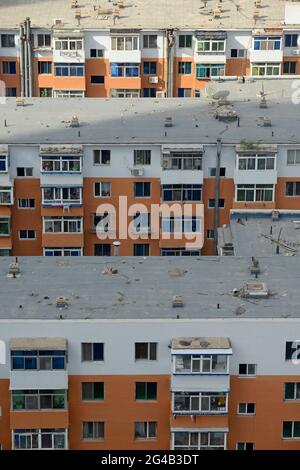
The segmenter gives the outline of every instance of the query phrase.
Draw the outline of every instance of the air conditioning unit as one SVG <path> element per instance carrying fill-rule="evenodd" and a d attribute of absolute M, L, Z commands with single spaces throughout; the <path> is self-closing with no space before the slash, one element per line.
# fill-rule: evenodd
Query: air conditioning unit
<path fill-rule="evenodd" d="M 166 97 L 166 93 L 162 91 L 157 91 L 156 96 L 156 98 L 164 98 Z"/>
<path fill-rule="evenodd" d="M 135 177 L 140 177 L 144 176 L 144 169 L 142 168 L 138 169 L 132 169 L 131 171 L 131 175 Z"/>
<path fill-rule="evenodd" d="M 300 49 L 295 49 L 291 51 L 292 55 L 299 56 L 300 54 Z"/>
<path fill-rule="evenodd" d="M 168 169 L 169 167 L 169 159 L 163 159 L 162 162 L 162 168 L 164 169 Z"/>
<path fill-rule="evenodd" d="M 152 84 L 158 84 L 158 77 L 156 76 L 150 76 L 149 79 L 149 83 Z"/>
<path fill-rule="evenodd" d="M 56 18 L 53 20 L 53 24 L 56 26 L 64 24 L 63 23 L 61 18 Z"/>

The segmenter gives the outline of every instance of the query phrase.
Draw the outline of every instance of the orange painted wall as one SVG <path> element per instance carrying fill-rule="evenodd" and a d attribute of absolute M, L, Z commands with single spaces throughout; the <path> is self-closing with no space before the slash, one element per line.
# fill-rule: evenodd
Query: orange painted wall
<path fill-rule="evenodd" d="M 109 80 L 110 69 L 109 64 L 109 59 L 100 59 L 94 58 L 92 59 L 86 59 L 86 63 L 85 67 L 86 73 L 86 97 L 109 97 L 110 93 Z M 96 75 L 105 76 L 104 84 L 91 84 L 91 76 Z"/>
<path fill-rule="evenodd" d="M 11 450 L 11 435 L 9 423 L 10 421 L 10 402 L 9 383 L 9 379 L 0 379 L 0 404 L 2 412 L 0 416 L 0 442 L 2 445 L 3 450 Z"/>
<path fill-rule="evenodd" d="M 40 411 L 36 410 L 34 411 L 11 411 L 10 416 L 10 425 L 11 429 L 39 429 L 60 428 L 67 429 L 69 425 L 68 410 L 50 411 Z"/>
<path fill-rule="evenodd" d="M 17 96 L 20 95 L 20 73 L 19 58 L 13 56 L 9 56 L 5 57 L 1 56 L 3 57 L 0 57 L 0 81 L 4 82 L 6 87 L 10 88 L 16 88 L 17 90 Z M 8 62 L 11 61 L 15 61 L 16 63 L 16 73 L 15 75 L 5 74 L 2 73 L 3 69 L 3 65 L 2 62 Z"/>
<path fill-rule="evenodd" d="M 34 84 L 34 88 L 35 96 L 40 96 L 40 88 L 53 88 L 54 78 L 53 62 L 53 58 L 54 57 L 50 56 L 49 57 L 35 58 L 34 61 L 34 78 L 35 76 Z M 50 74 L 39 74 L 38 71 L 38 63 L 40 62 L 51 62 L 52 64 L 52 73 Z"/>
<path fill-rule="evenodd" d="M 294 197 L 286 196 L 286 183 L 289 182 L 300 182 L 300 178 L 295 177 L 291 178 L 285 178 L 279 177 L 277 181 L 276 190 L 276 208 L 281 209 L 299 210 L 300 208 L 300 196 L 296 197 Z"/>
<path fill-rule="evenodd" d="M 249 76 L 250 74 L 251 67 L 250 65 L 250 61 L 247 59 L 231 58 L 227 58 L 226 63 L 226 67 L 225 72 L 226 76 Z"/>
<path fill-rule="evenodd" d="M 142 59 L 141 68 L 141 87 L 144 88 L 154 88 L 161 91 L 165 91 L 166 89 L 165 74 L 165 61 L 162 59 Z M 156 62 L 156 75 L 158 78 L 158 84 L 154 84 L 154 85 L 149 83 L 149 75 L 144 75 L 143 72 L 143 63 L 145 62 Z"/>
<path fill-rule="evenodd" d="M 283 58 L 283 62 L 296 62 L 296 71 L 295 75 L 300 75 L 300 61 L 299 57 L 298 59 L 294 56 L 290 57 L 286 56 Z M 282 69 L 283 71 L 283 66 Z M 287 75 L 289 75 L 288 73 Z"/>
<path fill-rule="evenodd" d="M 170 439 L 169 422 L 170 400 L 170 376 L 130 376 L 69 376 L 70 389 L 69 396 L 69 407 L 70 425 L 69 440 L 71 449 L 83 449 L 87 450 L 106 449 L 112 450 L 117 449 L 123 450 L 130 449 L 135 450 L 168 449 Z M 105 382 L 104 402 L 81 402 L 81 381 L 101 381 Z M 82 421 L 96 421 L 105 421 L 105 440 L 90 442 L 82 440 Z M 138 441 L 134 440 L 134 421 L 157 421 L 157 440 Z M 139 402 L 135 401 L 135 385 L 136 381 L 157 382 L 157 401 L 148 402 L 144 401 Z"/>

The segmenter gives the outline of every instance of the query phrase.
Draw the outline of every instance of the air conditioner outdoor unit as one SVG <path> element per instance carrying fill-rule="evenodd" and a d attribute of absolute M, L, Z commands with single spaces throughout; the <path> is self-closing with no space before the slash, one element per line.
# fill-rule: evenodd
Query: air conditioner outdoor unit
<path fill-rule="evenodd" d="M 145 176 L 144 175 L 144 169 L 140 168 L 142 169 L 132 169 L 131 171 L 131 175 L 137 177 Z"/>
<path fill-rule="evenodd" d="M 156 76 L 150 76 L 149 79 L 149 83 L 152 84 L 158 84 L 158 77 Z"/>
<path fill-rule="evenodd" d="M 299 56 L 300 54 L 300 49 L 295 49 L 291 51 L 292 55 L 296 55 Z"/>
<path fill-rule="evenodd" d="M 162 91 L 157 91 L 156 96 L 156 98 L 164 98 L 166 97 L 166 93 Z"/>
<path fill-rule="evenodd" d="M 56 25 L 57 26 L 58 25 L 62 25 L 63 24 L 62 19 L 58 18 L 55 18 L 53 22 L 55 26 Z"/>

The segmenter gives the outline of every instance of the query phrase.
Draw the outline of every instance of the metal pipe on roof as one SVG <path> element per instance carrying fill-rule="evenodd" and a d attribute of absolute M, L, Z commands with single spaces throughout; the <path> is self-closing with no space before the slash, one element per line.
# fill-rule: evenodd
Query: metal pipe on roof
<path fill-rule="evenodd" d="M 220 187 L 220 174 L 221 158 L 222 142 L 220 138 L 218 138 L 217 141 L 216 167 L 216 174 L 215 179 L 216 177 L 215 188 L 215 196 L 214 219 L 214 251 L 217 256 L 218 254 L 218 238 L 219 216 L 219 209 Z"/>
<path fill-rule="evenodd" d="M 28 96 L 31 97 L 33 96 L 33 65 L 32 54 L 31 33 L 31 22 L 29 17 L 27 17 L 26 20 L 26 40 L 28 67 Z"/>
<path fill-rule="evenodd" d="M 25 88 L 25 78 L 24 59 L 24 26 L 21 22 L 20 27 L 19 33 L 20 39 L 20 96 L 24 98 Z"/>
<path fill-rule="evenodd" d="M 173 76 L 174 56 L 175 34 L 175 33 L 174 29 L 170 29 L 166 31 L 167 39 L 167 97 L 173 97 Z"/>

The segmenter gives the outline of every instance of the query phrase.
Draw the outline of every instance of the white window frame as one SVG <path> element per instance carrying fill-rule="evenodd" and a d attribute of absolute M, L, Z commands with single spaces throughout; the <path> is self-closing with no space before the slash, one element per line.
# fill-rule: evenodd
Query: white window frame
<path fill-rule="evenodd" d="M 56 51 L 62 51 L 60 52 L 68 51 L 72 52 L 73 51 L 83 51 L 84 42 L 83 38 L 56 38 L 54 42 L 54 47 Z"/>
<path fill-rule="evenodd" d="M 83 421 L 82 424 L 82 439 L 85 441 L 102 441 L 104 440 L 105 430 L 105 425 L 104 421 Z M 93 430 L 92 435 L 93 433 L 93 437 L 85 437 L 84 433 L 85 431 L 84 427 L 86 426 L 84 425 L 89 425 L 92 424 Z M 97 435 L 97 426 L 102 427 L 103 431 L 103 436 L 102 434 L 99 438 Z"/>
<path fill-rule="evenodd" d="M 158 35 L 156 34 L 144 34 L 143 37 L 143 45 L 142 43 L 143 49 L 157 49 L 158 47 Z M 154 46 L 152 42 L 154 39 L 155 44 Z"/>
<path fill-rule="evenodd" d="M 9 206 L 13 204 L 13 190 L 12 186 L 0 186 L 0 205 L 5 206 Z M 8 193 L 9 195 L 9 200 L 7 201 L 6 202 L 3 198 L 5 194 L 7 198 Z"/>
<path fill-rule="evenodd" d="M 84 98 L 85 95 L 85 91 L 83 90 L 53 90 L 53 97 L 56 98 Z"/>
<path fill-rule="evenodd" d="M 134 166 L 150 166 L 151 164 L 152 151 L 147 149 L 135 149 L 134 152 Z"/>
<path fill-rule="evenodd" d="M 75 216 L 53 217 L 43 217 L 43 233 L 47 234 L 64 233 L 77 234 L 83 232 L 83 218 Z M 70 228 L 73 224 L 76 224 L 77 231 L 70 230 Z M 46 229 L 47 226 L 53 230 Z M 67 230 L 64 229 L 67 225 Z M 59 230 L 56 229 L 59 228 Z"/>
<path fill-rule="evenodd" d="M 287 152 L 287 166 L 289 166 L 300 165 L 300 148 L 296 149 L 288 149 Z M 293 162 L 289 162 L 289 159 L 292 160 L 289 158 L 291 155 L 293 155 Z"/>
<path fill-rule="evenodd" d="M 229 375 L 229 354 L 217 354 L 211 355 L 199 354 L 195 355 L 191 354 L 179 355 L 174 355 L 173 366 L 173 374 L 176 375 Z M 213 357 L 219 357 L 226 358 L 226 368 L 222 370 L 218 369 L 213 369 L 212 365 L 212 361 Z M 180 368 L 177 367 L 178 357 L 189 356 L 191 359 L 190 369 L 188 370 L 182 368 L 180 373 Z M 199 363 L 199 367 L 196 367 L 200 370 L 195 370 L 196 368 L 194 363 Z M 205 367 L 204 369 L 204 363 L 209 366 L 209 368 Z"/>
<path fill-rule="evenodd" d="M 41 170 L 40 168 L 41 173 L 67 173 L 78 174 L 82 172 L 82 155 L 74 155 L 70 156 L 70 155 L 66 156 L 60 155 L 55 156 L 43 155 L 41 158 Z M 79 164 L 79 170 L 72 170 L 70 167 L 71 163 L 75 164 Z M 49 169 L 45 169 L 44 165 L 47 161 L 49 165 Z M 65 164 L 67 168 L 63 168 L 64 164 Z"/>
<path fill-rule="evenodd" d="M 198 54 L 225 54 L 226 48 L 226 40 L 212 39 L 197 39 L 197 50 Z M 203 49 L 200 48 L 200 44 L 203 44 Z"/>
<path fill-rule="evenodd" d="M 3 224 L 7 225 L 7 233 L 0 233 L 0 237 L 6 237 L 10 236 L 11 232 L 11 221 L 10 217 L 2 216 L 0 216 L 0 223 Z"/>
<path fill-rule="evenodd" d="M 276 168 L 276 155 L 274 154 L 262 154 L 255 153 L 251 154 L 237 154 L 236 163 L 236 170 L 239 171 L 274 171 Z M 240 168 L 240 162 L 244 160 L 246 164 L 246 168 Z M 273 162 L 273 168 L 267 168 L 267 164 L 269 160 Z M 259 164 L 260 160 L 264 162 L 264 168 L 259 168 Z M 254 167 L 249 163 L 254 163 Z"/>
<path fill-rule="evenodd" d="M 280 76 L 281 74 L 281 63 L 252 63 L 251 66 L 251 76 L 257 77 L 262 76 Z M 258 73 L 253 73 L 255 68 L 259 69 L 258 70 Z M 272 73 L 267 73 L 268 69 L 272 69 Z M 278 73 L 274 73 L 275 70 L 276 72 L 278 68 Z M 261 70 L 264 73 L 260 73 Z"/>
<path fill-rule="evenodd" d="M 274 202 L 275 192 L 275 186 L 272 184 L 238 184 L 236 185 L 235 186 L 235 202 L 242 203 L 259 203 Z M 243 200 L 238 200 L 237 195 L 238 195 L 238 191 L 246 191 L 246 193 L 249 191 L 253 192 L 253 199 L 246 200 L 248 199 L 246 198 Z M 257 192 L 260 191 L 269 191 L 272 190 L 272 200 L 260 199 L 257 196 Z"/>
<path fill-rule="evenodd" d="M 28 429 L 21 433 L 19 431 L 17 434 L 16 430 L 12 430 L 12 446 L 13 450 L 22 450 L 15 447 L 15 435 L 18 434 L 22 436 L 26 437 L 26 442 L 28 437 L 31 444 L 31 446 L 26 447 L 26 449 L 48 449 L 52 450 L 57 449 L 61 449 L 61 447 L 55 447 L 55 436 L 64 436 L 64 445 L 63 449 L 68 449 L 68 436 L 67 429 L 61 429 L 60 431 L 52 429 L 52 432 L 46 432 L 41 429 Z M 51 434 L 52 447 L 48 448 L 42 447 L 42 434 Z M 36 435 L 37 439 L 38 447 L 32 447 L 32 444 L 33 435 Z"/>
<path fill-rule="evenodd" d="M 182 410 L 175 409 L 175 404 L 176 394 L 180 394 L 182 392 L 172 392 L 172 413 L 175 414 L 227 414 L 228 412 L 228 392 L 224 391 L 212 392 L 206 392 L 202 391 L 196 392 L 197 391 L 190 392 L 186 391 L 186 393 L 192 393 L 186 397 L 189 401 L 189 408 Z M 212 400 L 219 397 L 225 397 L 225 405 L 224 409 L 216 410 L 212 410 Z M 208 409 L 206 409 L 203 403 L 207 398 L 208 404 Z M 196 408 L 193 407 L 193 402 L 198 402 L 198 407 Z M 212 394 L 215 393 L 215 395 Z"/>
<path fill-rule="evenodd" d="M 62 205 L 75 206 L 82 205 L 82 187 L 77 186 L 71 187 L 52 187 L 48 186 L 42 188 L 42 204 L 46 206 L 48 205 L 51 206 L 64 206 Z M 73 189 L 78 189 L 79 191 L 79 199 L 71 199 L 70 194 L 71 196 L 71 190 Z M 51 199 L 45 199 L 45 190 L 51 190 L 49 189 L 53 190 L 53 198 Z M 67 190 L 69 194 L 68 198 L 64 199 L 63 194 L 63 190 Z"/>
<path fill-rule="evenodd" d="M 1 154 L 0 156 L 0 160 L 5 162 L 5 170 L 0 170 L 0 173 L 7 173 L 8 171 L 8 155 L 6 154 Z"/>
<path fill-rule="evenodd" d="M 256 377 L 257 375 L 257 364 L 253 363 L 239 363 L 239 367 L 241 365 L 245 365 L 246 367 L 246 372 L 247 373 L 243 374 L 239 372 L 239 377 Z M 249 366 L 254 366 L 255 370 L 255 372 L 253 373 L 249 373 Z"/>
<path fill-rule="evenodd" d="M 215 449 L 226 450 L 227 444 L 227 433 L 224 431 L 218 431 L 217 429 L 213 429 L 210 431 L 194 431 L 190 430 L 176 431 L 182 433 L 188 433 L 188 444 L 177 445 L 175 446 L 175 436 L 176 432 L 172 431 L 172 449 L 175 450 L 183 450 L 181 451 L 190 450 L 200 450 L 211 449 L 211 448 Z M 216 433 L 221 434 L 225 435 L 223 436 L 224 440 L 222 445 L 211 444 L 212 433 Z M 208 444 L 201 444 L 201 434 L 207 435 L 207 440 Z M 197 441 L 197 445 L 191 441 L 191 434 L 198 434 Z"/>
<path fill-rule="evenodd" d="M 18 201 L 18 209 L 23 210 L 34 210 L 36 208 L 35 203 L 35 199 L 33 198 L 19 198 Z M 30 200 L 33 200 L 34 202 L 34 206 L 32 207 L 30 207 Z M 21 201 L 25 201 L 26 203 L 25 207 L 24 205 L 23 207 L 20 203 Z"/>
<path fill-rule="evenodd" d="M 44 247 L 43 250 L 43 256 L 47 256 L 46 253 L 48 251 L 52 251 L 53 253 L 53 258 L 55 252 L 59 252 L 62 253 L 58 256 L 65 257 L 70 257 L 73 255 L 69 254 L 65 254 L 68 252 L 76 252 L 80 253 L 76 256 L 82 256 L 83 254 L 83 248 L 81 247 L 63 247 L 65 248 L 57 247 L 48 247 L 50 248 Z"/>
<path fill-rule="evenodd" d="M 139 50 L 139 37 L 135 35 L 132 36 L 126 35 L 122 36 L 111 36 L 111 50 L 114 51 L 135 51 Z"/>
<path fill-rule="evenodd" d="M 96 198 L 111 198 L 112 196 L 112 183 L 108 181 L 95 181 L 93 186 L 94 196 Z M 103 191 L 103 185 L 109 185 L 109 191 Z M 99 184 L 100 189 L 99 194 L 96 194 L 96 183 L 97 185 Z"/>
<path fill-rule="evenodd" d="M 24 241 L 31 241 L 36 240 L 36 230 L 28 229 L 23 229 L 19 230 L 19 240 Z M 32 238 L 28 238 L 28 233 L 29 231 L 33 231 L 34 233 L 34 237 Z M 27 232 L 27 236 L 25 237 L 21 237 L 21 232 Z"/>
<path fill-rule="evenodd" d="M 135 421 L 134 424 L 134 439 L 139 441 L 142 440 L 153 440 L 157 439 L 157 422 L 155 421 Z M 137 424 L 141 424 L 145 427 L 146 431 L 145 436 L 139 437 L 136 436 L 136 425 L 139 425 Z M 154 435 L 150 435 L 150 426 L 153 425 L 154 425 Z"/>
<path fill-rule="evenodd" d="M 237 414 L 240 416 L 252 416 L 256 415 L 256 403 L 248 402 L 241 402 L 243 403 L 238 403 L 237 408 Z M 254 404 L 254 412 L 248 412 L 248 406 Z M 245 406 L 245 411 L 241 411 L 240 409 L 244 404 Z"/>

